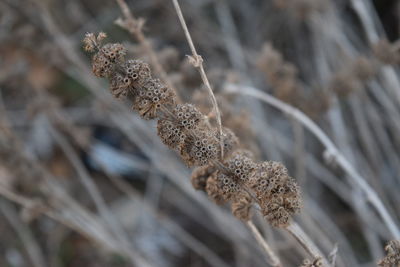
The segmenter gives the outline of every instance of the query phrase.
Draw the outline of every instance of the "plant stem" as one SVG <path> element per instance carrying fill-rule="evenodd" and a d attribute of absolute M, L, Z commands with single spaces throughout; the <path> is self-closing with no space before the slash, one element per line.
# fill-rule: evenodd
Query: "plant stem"
<path fill-rule="evenodd" d="M 225 158 L 224 157 L 224 148 L 223 141 L 222 128 L 221 117 L 217 102 L 214 94 L 208 79 L 203 66 L 203 60 L 201 56 L 197 52 L 193 42 L 189 31 L 184 18 L 179 4 L 177 0 L 172 0 L 179 19 L 192 53 L 191 62 L 198 70 L 200 74 L 202 80 L 208 91 L 216 116 L 219 132 L 220 137 L 221 155 L 221 159 Z M 121 1 L 123 0 L 118 0 Z"/>
<path fill-rule="evenodd" d="M 258 229 L 256 227 L 251 220 L 246 222 L 247 227 L 250 229 L 253 235 L 259 244 L 264 250 L 267 255 L 271 265 L 274 267 L 282 267 L 282 265 L 278 257 L 277 256 L 265 240 L 262 236 Z"/>

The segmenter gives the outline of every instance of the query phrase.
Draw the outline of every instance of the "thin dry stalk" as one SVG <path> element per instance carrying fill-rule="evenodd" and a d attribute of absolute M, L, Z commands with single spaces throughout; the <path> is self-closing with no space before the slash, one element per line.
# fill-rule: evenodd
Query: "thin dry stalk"
<path fill-rule="evenodd" d="M 23 246 L 24 246 L 33 266 L 36 267 L 46 267 L 47 265 L 42 252 L 39 245 L 36 240 L 34 236 L 27 225 L 22 221 L 20 219 L 14 207 L 9 204 L 3 201 L 0 205 L 0 209 L 3 214 L 8 221 L 10 225 L 15 231 L 22 242 Z"/>
<path fill-rule="evenodd" d="M 177 0 L 172 0 L 179 19 L 192 53 L 192 56 L 189 57 L 191 62 L 193 66 L 197 68 L 200 74 L 202 80 L 208 91 L 213 107 L 215 113 L 219 131 L 220 138 L 221 154 L 221 159 L 224 158 L 224 147 L 223 142 L 222 127 L 221 116 L 216 99 L 208 79 L 204 69 L 202 57 L 198 54 L 195 47 L 186 23 L 184 18 L 179 4 Z"/>
<path fill-rule="evenodd" d="M 124 0 L 116 0 L 125 19 L 123 21 L 120 17 L 115 23 L 128 31 L 139 41 L 140 45 L 144 48 L 145 52 L 149 55 L 151 63 L 155 70 L 160 76 L 161 80 L 165 82 L 167 86 L 174 90 L 178 98 L 178 102 L 181 102 L 177 90 L 176 90 L 159 60 L 157 55 L 152 46 L 144 34 L 143 31 L 144 20 L 141 18 L 136 19 L 133 15 L 129 7 Z"/>
<path fill-rule="evenodd" d="M 302 247 L 315 259 L 322 258 L 326 266 L 330 266 L 327 260 L 323 255 L 316 245 L 314 243 L 302 229 L 297 223 L 293 222 L 285 229 L 302 245 Z"/>
<path fill-rule="evenodd" d="M 337 163 L 348 175 L 357 186 L 363 191 L 366 196 L 366 199 L 372 204 L 395 239 L 400 239 L 400 232 L 393 219 L 375 191 L 357 171 L 338 149 L 336 146 L 317 124 L 313 122 L 310 118 L 298 109 L 291 106 L 281 101 L 270 95 L 248 86 L 243 86 L 229 85 L 225 87 L 226 92 L 237 93 L 254 97 L 282 111 L 297 120 L 315 136 L 325 147 L 324 157 L 329 160 Z"/>
<path fill-rule="evenodd" d="M 282 267 L 282 265 L 278 257 L 271 248 L 251 220 L 246 222 L 247 227 L 250 229 L 253 235 L 259 244 L 264 250 L 267 255 L 271 265 L 274 267 Z"/>

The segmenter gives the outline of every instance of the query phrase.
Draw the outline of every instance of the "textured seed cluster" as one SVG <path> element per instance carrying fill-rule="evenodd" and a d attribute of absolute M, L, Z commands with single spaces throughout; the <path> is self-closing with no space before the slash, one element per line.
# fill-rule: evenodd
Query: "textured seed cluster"
<path fill-rule="evenodd" d="M 286 168 L 281 163 L 272 161 L 266 161 L 268 162 L 259 163 L 255 172 L 253 172 L 249 180 L 249 185 L 256 195 L 261 207 L 263 214 L 266 218 L 273 226 L 284 227 L 290 223 L 291 214 L 298 212 L 301 205 L 299 188 L 294 179 L 289 176 Z"/>
<path fill-rule="evenodd" d="M 180 153 L 183 159 L 188 166 L 203 166 L 208 164 L 219 159 L 220 151 L 220 145 L 219 141 L 217 137 L 216 131 L 205 130 L 201 130 L 197 131 L 191 135 L 186 138 L 184 143 L 180 146 Z"/>
<path fill-rule="evenodd" d="M 102 47 L 92 58 L 92 68 L 95 75 L 99 77 L 110 77 L 114 73 L 116 65 L 117 64 L 122 62 L 126 53 L 125 48 L 121 44 L 115 43 L 113 44 L 107 44 Z"/>
<path fill-rule="evenodd" d="M 132 101 L 134 110 L 144 119 L 157 119 L 157 131 L 162 142 L 170 148 L 178 151 L 186 165 L 198 167 L 193 171 L 191 179 L 193 187 L 198 190 L 204 190 L 213 201 L 218 204 L 231 203 L 232 213 L 238 218 L 245 221 L 249 220 L 251 216 L 251 209 L 255 201 L 260 206 L 263 214 L 273 226 L 284 227 L 288 225 L 291 214 L 298 211 L 300 207 L 299 190 L 294 180 L 288 176 L 286 168 L 281 163 L 273 162 L 254 163 L 251 153 L 239 149 L 239 141 L 235 134 L 228 128 L 223 128 L 222 135 L 194 105 L 186 103 L 177 104 L 174 91 L 162 83 L 159 79 L 153 78 L 149 65 L 141 60 L 125 60 L 126 51 L 121 44 L 101 44 L 106 34 L 100 33 L 99 35 L 87 34 L 84 40 L 84 46 L 87 51 L 95 53 L 92 58 L 93 73 L 97 76 L 109 79 L 111 92 L 115 98 L 127 98 Z"/>
<path fill-rule="evenodd" d="M 190 132 L 194 131 L 198 128 L 201 123 L 203 118 L 203 114 L 199 111 L 191 104 L 178 104 L 174 109 L 171 114 L 170 118 L 160 119 L 158 122 L 157 128 L 158 134 L 164 144 L 173 149 L 176 149 L 183 145 L 187 136 L 190 135 Z"/>
<path fill-rule="evenodd" d="M 138 91 L 138 96 L 134 99 L 132 108 L 137 111 L 143 119 L 154 119 L 158 116 L 157 112 L 159 111 L 162 106 L 166 106 L 173 105 L 175 101 L 175 96 L 173 91 L 169 88 L 165 86 L 161 83 L 159 79 L 150 78 L 146 82 Z"/>
<path fill-rule="evenodd" d="M 396 267 L 400 266 L 400 241 L 398 240 L 393 240 L 388 243 L 385 248 L 386 254 L 386 255 L 378 264 L 379 267 Z"/>

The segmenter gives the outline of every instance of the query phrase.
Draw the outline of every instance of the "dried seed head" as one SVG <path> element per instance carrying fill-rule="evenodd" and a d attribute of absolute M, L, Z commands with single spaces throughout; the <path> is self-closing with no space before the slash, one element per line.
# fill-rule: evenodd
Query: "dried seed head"
<path fill-rule="evenodd" d="M 99 32 L 101 33 L 98 33 L 97 37 L 92 33 L 86 33 L 84 38 L 83 41 L 84 46 L 83 46 L 85 51 L 90 52 L 94 52 L 94 51 L 99 49 L 100 45 L 102 42 L 107 36 L 104 32 Z"/>
<path fill-rule="evenodd" d="M 203 166 L 195 168 L 192 173 L 191 178 L 191 182 L 193 187 L 197 190 L 201 190 L 206 191 L 206 189 L 207 179 L 214 173 L 216 169 L 213 165 L 205 165 L 207 166 Z"/>
<path fill-rule="evenodd" d="M 135 87 L 141 88 L 147 81 L 151 79 L 151 72 L 150 68 L 148 64 L 140 60 L 129 60 L 124 64 L 123 68 L 127 76 L 129 76 L 134 82 L 135 80 Z"/>
<path fill-rule="evenodd" d="M 300 191 L 294 179 L 289 176 L 285 167 L 280 162 L 269 161 L 258 164 L 257 169 L 250 174 L 248 185 L 254 191 L 259 202 L 263 214 L 266 218 L 273 226 L 282 227 L 286 227 L 290 222 L 290 218 L 291 214 L 299 212 L 301 204 L 300 201 Z"/>
<path fill-rule="evenodd" d="M 214 131 L 207 129 L 199 129 L 193 134 L 188 136 L 180 147 L 180 153 L 183 159 L 188 166 L 202 166 L 206 165 L 210 163 L 214 160 L 218 160 L 220 153 L 220 149 L 219 142 L 216 131 Z"/>
<path fill-rule="evenodd" d="M 256 167 L 256 165 L 250 157 L 250 152 L 243 150 L 241 150 L 234 153 L 233 154 L 227 161 L 225 165 L 226 168 L 228 173 L 233 177 L 234 181 L 240 184 L 248 183 L 249 178 L 252 172 Z"/>
<path fill-rule="evenodd" d="M 227 200 L 224 196 L 223 192 L 219 188 L 216 176 L 216 173 L 215 173 L 209 177 L 206 182 L 206 191 L 210 199 L 218 205 L 222 205 L 226 203 L 228 201 Z"/>
<path fill-rule="evenodd" d="M 176 121 L 178 125 L 186 130 L 192 130 L 196 128 L 203 119 L 204 115 L 194 106 L 191 104 L 185 103 L 187 104 L 178 104 L 175 108 L 173 112 L 176 117 Z"/>
<path fill-rule="evenodd" d="M 234 199 L 231 207 L 233 215 L 239 219 L 243 221 L 248 221 L 250 220 L 252 215 L 251 213 L 251 209 L 253 202 L 251 197 L 247 192 L 243 191 L 237 195 Z"/>
<path fill-rule="evenodd" d="M 373 45 L 372 49 L 377 59 L 381 61 L 382 63 L 391 65 L 398 64 L 400 61 L 400 51 L 396 51 L 388 40 L 380 40 L 380 41 Z"/>
<path fill-rule="evenodd" d="M 217 171 L 216 176 L 217 181 L 217 185 L 225 200 L 230 200 L 234 199 L 236 195 L 240 193 L 242 190 L 238 182 L 236 182 L 232 175 L 226 174 L 221 171 Z"/>
<path fill-rule="evenodd" d="M 389 243 L 385 246 L 386 255 L 382 260 L 378 262 L 378 266 L 381 267 L 396 267 L 400 266 L 400 241 L 396 240 L 389 241 Z"/>
<path fill-rule="evenodd" d="M 111 76 L 110 81 L 110 86 L 109 88 L 111 92 L 114 97 L 119 98 L 126 97 L 128 94 L 132 89 L 132 82 L 131 78 L 122 74 L 118 73 L 115 73 Z"/>
<path fill-rule="evenodd" d="M 93 72 L 96 76 L 101 77 L 109 77 L 114 71 L 116 64 L 120 64 L 124 59 L 126 52 L 125 48 L 119 43 L 112 43 L 114 44 L 109 43 L 104 45 L 92 58 L 92 66 Z"/>
<path fill-rule="evenodd" d="M 155 79 L 151 78 L 141 87 L 135 97 L 133 105 L 133 109 L 138 111 L 141 116 L 145 119 L 153 119 L 157 117 L 157 111 L 163 106 L 173 105 L 176 101 L 176 97 L 173 90 L 165 86 L 161 83 L 159 79 Z"/>
<path fill-rule="evenodd" d="M 319 258 L 315 259 L 312 263 L 310 260 L 306 259 L 304 260 L 302 265 L 299 267 L 324 267 L 323 262 L 321 258 Z"/>
<path fill-rule="evenodd" d="M 173 122 L 169 120 L 165 119 L 160 119 L 159 121 L 158 119 L 157 129 L 158 135 L 161 139 L 163 143 L 169 147 L 169 148 L 174 149 L 178 148 L 179 145 L 183 143 L 186 137 L 186 135 L 182 130 L 182 128 L 178 126 Z"/>

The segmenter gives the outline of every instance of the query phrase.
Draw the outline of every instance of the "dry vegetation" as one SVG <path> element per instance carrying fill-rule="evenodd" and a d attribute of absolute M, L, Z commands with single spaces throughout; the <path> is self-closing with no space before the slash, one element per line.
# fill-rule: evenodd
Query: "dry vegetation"
<path fill-rule="evenodd" d="M 93 266 L 245 266 L 302 267 L 365 266 L 396 267 L 400 266 L 400 48 L 400 4 L 395 1 L 270 0 L 266 1 L 190 0 L 176 1 L 4 0 L 0 7 L 0 266 L 68 267 Z"/>

